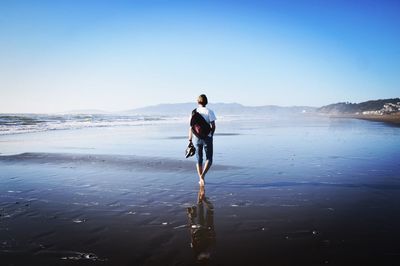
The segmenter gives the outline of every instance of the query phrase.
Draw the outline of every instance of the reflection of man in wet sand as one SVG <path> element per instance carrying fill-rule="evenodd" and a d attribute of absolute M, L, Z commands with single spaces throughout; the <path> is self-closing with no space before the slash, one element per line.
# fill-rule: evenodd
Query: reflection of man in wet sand
<path fill-rule="evenodd" d="M 209 261 L 211 254 L 211 248 L 215 245 L 216 241 L 216 236 L 214 228 L 214 208 L 212 204 L 209 200 L 205 195 L 205 191 L 204 186 L 200 186 L 198 197 L 197 208 L 196 206 L 190 207 L 187 210 L 188 220 L 191 237 L 191 246 L 194 252 L 195 257 L 197 261 L 202 262 Z M 203 214 L 205 210 L 206 214 Z"/>

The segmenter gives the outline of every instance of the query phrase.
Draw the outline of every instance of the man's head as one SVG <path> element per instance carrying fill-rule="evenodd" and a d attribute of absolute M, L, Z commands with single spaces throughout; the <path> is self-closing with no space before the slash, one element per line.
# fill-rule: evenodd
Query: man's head
<path fill-rule="evenodd" d="M 198 98 L 197 100 L 198 104 L 202 105 L 204 107 L 208 104 L 208 100 L 205 94 L 201 94 Z"/>

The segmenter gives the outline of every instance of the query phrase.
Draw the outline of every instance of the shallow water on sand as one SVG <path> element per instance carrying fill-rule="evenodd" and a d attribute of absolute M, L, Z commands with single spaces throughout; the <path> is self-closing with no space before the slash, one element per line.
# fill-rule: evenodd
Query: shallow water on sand
<path fill-rule="evenodd" d="M 205 192 L 199 191 L 192 158 L 187 160 L 183 159 L 187 128 L 183 123 L 129 127 L 68 130 L 4 136 L 0 136 L 0 152 L 4 154 L 31 153 L 27 155 L 0 157 L 0 257 L 3 265 L 195 265 L 199 264 L 224 265 L 396 265 L 400 258 L 400 250 L 397 240 L 400 235 L 400 207 L 398 203 L 400 199 L 400 128 L 365 121 L 317 118 L 291 120 L 251 120 L 219 121 L 215 140 L 215 164 L 206 179 Z M 198 192 L 204 193 L 202 204 L 198 204 Z"/>

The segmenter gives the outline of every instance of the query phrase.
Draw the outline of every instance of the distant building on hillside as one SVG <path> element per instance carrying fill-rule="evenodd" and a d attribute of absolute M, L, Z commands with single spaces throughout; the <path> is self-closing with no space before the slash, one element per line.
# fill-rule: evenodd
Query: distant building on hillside
<path fill-rule="evenodd" d="M 400 112 L 400 102 L 396 102 L 398 103 L 388 103 L 384 104 L 383 108 L 379 110 L 367 111 L 363 111 L 362 114 L 365 115 L 379 115 L 390 114 Z"/>

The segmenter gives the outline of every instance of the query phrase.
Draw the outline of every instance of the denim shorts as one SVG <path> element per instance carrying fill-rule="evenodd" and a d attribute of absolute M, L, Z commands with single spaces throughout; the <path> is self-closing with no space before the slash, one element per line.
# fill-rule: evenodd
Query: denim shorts
<path fill-rule="evenodd" d="M 196 155 L 198 165 L 203 163 L 203 147 L 206 155 L 206 160 L 208 160 L 210 165 L 212 164 L 213 152 L 213 137 L 209 137 L 209 136 L 204 139 L 200 139 L 196 137 L 194 139 L 194 145 L 196 149 Z"/>

